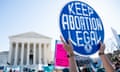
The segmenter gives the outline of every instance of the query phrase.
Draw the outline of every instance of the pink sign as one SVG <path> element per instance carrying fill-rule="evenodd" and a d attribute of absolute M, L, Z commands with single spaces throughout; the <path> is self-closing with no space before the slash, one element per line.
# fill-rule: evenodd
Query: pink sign
<path fill-rule="evenodd" d="M 69 67 L 69 60 L 68 59 L 66 50 L 64 48 L 62 43 L 56 43 L 56 47 L 55 56 L 55 66 L 58 67 L 66 67 L 64 68 Z"/>

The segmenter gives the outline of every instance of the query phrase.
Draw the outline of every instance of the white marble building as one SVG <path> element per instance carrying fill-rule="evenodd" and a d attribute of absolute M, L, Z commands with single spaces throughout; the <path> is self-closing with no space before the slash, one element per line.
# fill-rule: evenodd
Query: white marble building
<path fill-rule="evenodd" d="M 18 66 L 18 65 L 21 66 L 26 66 L 28 67 L 33 65 L 34 66 L 41 65 L 39 64 L 45 65 L 49 63 L 50 63 L 51 59 L 52 61 L 51 46 L 51 41 L 52 39 L 48 37 L 38 34 L 34 32 L 28 32 L 26 33 L 20 34 L 12 36 L 9 37 L 10 44 L 8 45 L 10 46 L 9 51 L 9 56 L 8 61 L 11 65 Z"/>

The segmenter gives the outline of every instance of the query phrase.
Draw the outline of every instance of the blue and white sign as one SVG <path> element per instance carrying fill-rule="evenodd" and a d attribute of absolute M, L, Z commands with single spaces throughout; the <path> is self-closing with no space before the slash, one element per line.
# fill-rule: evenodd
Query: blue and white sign
<path fill-rule="evenodd" d="M 69 38 L 70 39 L 73 45 L 74 51 L 78 53 L 79 54 L 86 55 L 90 55 L 98 51 L 99 49 L 99 42 L 102 41 L 103 43 L 104 39 L 104 30 L 102 22 L 100 18 L 96 12 L 92 7 L 85 3 L 80 1 L 72 1 L 68 3 L 63 7 L 63 8 L 60 14 L 60 29 L 63 36 L 66 42 Z"/>

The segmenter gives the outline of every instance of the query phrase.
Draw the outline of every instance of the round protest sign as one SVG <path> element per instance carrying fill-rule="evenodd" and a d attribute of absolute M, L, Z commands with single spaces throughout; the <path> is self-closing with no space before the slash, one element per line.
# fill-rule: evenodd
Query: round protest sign
<path fill-rule="evenodd" d="M 99 49 L 99 42 L 102 41 L 103 43 L 104 39 L 104 30 L 102 22 L 100 18 L 96 12 L 92 7 L 85 3 L 80 1 L 72 1 L 68 3 L 63 7 L 62 11 L 61 9 L 60 18 L 60 29 L 63 36 L 66 42 L 67 42 L 68 39 L 70 39 L 73 45 L 73 48 L 76 53 L 84 55 L 90 55 L 96 53 Z"/>

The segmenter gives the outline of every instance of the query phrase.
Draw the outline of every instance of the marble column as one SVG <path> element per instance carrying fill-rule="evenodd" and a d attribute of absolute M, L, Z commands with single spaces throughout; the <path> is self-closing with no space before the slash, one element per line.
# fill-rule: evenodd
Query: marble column
<path fill-rule="evenodd" d="M 14 61 L 14 65 L 17 65 L 18 59 L 18 43 L 16 43 L 15 52 L 15 56 L 14 54 L 15 58 Z"/>
<path fill-rule="evenodd" d="M 11 65 L 12 61 L 12 57 L 13 45 L 12 43 L 8 44 L 10 45 L 9 48 L 10 46 L 9 54 L 8 63 L 10 63 Z"/>
<path fill-rule="evenodd" d="M 21 52 L 21 65 L 23 65 L 23 61 L 24 55 L 24 43 L 20 44 L 22 45 Z"/>
<path fill-rule="evenodd" d="M 27 65 L 29 65 L 29 61 L 30 49 L 30 43 L 28 43 L 27 46 Z"/>
<path fill-rule="evenodd" d="M 36 43 L 34 43 L 33 46 L 33 63 L 35 66 L 36 62 Z"/>
<path fill-rule="evenodd" d="M 41 57 L 42 59 L 41 54 L 41 44 L 39 44 L 39 56 L 38 54 L 39 58 L 39 64 L 43 64 L 41 62 Z"/>
<path fill-rule="evenodd" d="M 46 51 L 47 47 L 45 43 L 44 45 L 44 64 L 47 64 L 47 55 L 48 57 L 47 53 L 47 49 Z"/>

